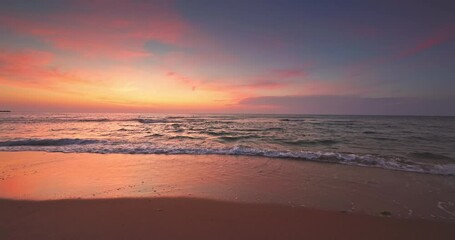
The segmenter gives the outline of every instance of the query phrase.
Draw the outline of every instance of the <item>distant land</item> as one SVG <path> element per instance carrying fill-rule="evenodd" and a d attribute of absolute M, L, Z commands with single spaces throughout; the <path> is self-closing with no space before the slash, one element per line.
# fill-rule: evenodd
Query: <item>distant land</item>
<path fill-rule="evenodd" d="M 12 112 L 9 110 L 0 110 L 0 112 Z"/>

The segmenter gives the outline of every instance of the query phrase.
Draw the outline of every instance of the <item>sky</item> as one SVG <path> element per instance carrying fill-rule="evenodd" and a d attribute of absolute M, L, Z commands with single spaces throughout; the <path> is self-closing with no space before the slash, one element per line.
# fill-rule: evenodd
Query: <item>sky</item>
<path fill-rule="evenodd" d="M 0 0 L 0 110 L 63 112 L 146 112 L 169 113 L 287 113 L 310 114 L 455 115 L 455 3 L 451 1 L 385 1 L 225 0 L 176 0 L 172 1 L 120 0 Z"/>

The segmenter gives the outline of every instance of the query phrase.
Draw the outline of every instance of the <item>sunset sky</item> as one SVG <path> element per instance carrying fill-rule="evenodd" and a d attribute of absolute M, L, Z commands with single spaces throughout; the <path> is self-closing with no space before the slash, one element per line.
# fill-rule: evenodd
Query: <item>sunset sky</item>
<path fill-rule="evenodd" d="M 289 113 L 455 115 L 455 4 L 451 1 L 330 1 L 202 0 L 158 1 L 134 0 L 127 1 L 87 0 L 52 1 L 0 0 L 0 110 L 27 111 L 100 112 L 225 113 Z"/>

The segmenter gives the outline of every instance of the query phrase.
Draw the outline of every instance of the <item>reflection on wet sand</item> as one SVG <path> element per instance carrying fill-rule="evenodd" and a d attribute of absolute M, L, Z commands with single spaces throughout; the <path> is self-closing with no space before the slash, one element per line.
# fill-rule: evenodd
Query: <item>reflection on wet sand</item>
<path fill-rule="evenodd" d="M 434 219 L 451 221 L 455 220 L 453 201 L 455 197 L 455 182 L 453 177 L 411 173 L 339 165 L 257 157 L 208 155 L 204 156 L 192 155 L 176 155 L 78 154 L 34 152 L 0 152 L 0 198 L 37 200 L 79 198 L 192 197 L 244 202 L 263 203 L 275 203 L 298 207 L 307 207 L 379 215 L 383 212 L 388 212 L 394 217 Z"/>

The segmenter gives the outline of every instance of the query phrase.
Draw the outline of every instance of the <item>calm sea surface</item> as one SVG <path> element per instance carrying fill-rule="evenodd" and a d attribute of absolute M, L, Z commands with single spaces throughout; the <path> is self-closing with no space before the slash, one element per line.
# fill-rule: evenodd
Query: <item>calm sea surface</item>
<path fill-rule="evenodd" d="M 455 175 L 455 117 L 398 117 L 376 116 L 329 116 L 307 115 L 170 115 L 148 114 L 56 114 L 0 113 L 0 151 L 32 151 L 142 154 L 212 154 L 265 156 L 275 158 L 291 158 L 299 160 L 329 162 L 351 165 L 383 168 L 432 174 Z"/>

